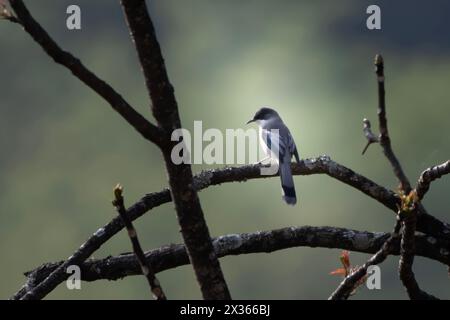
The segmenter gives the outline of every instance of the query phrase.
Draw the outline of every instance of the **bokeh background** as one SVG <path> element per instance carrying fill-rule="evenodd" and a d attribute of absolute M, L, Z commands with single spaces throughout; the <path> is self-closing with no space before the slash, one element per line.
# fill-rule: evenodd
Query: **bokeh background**
<path fill-rule="evenodd" d="M 382 9 L 382 31 L 370 31 L 365 28 L 366 9 L 373 1 L 349 0 L 336 1 L 196 0 L 186 1 L 160 0 L 148 2 L 176 94 L 184 127 L 191 129 L 195 120 L 202 120 L 204 128 L 242 128 L 260 105 L 275 106 L 290 127 L 302 157 L 312 157 L 324 154 L 383 185 L 395 190 L 396 181 L 378 145 L 371 146 L 364 157 L 360 153 L 366 141 L 362 133 L 362 118 L 367 117 L 376 123 L 376 83 L 372 66 L 374 54 L 380 52 L 385 56 L 388 117 L 393 146 L 413 182 L 424 168 L 449 159 L 450 44 L 448 29 L 450 1 L 375 1 Z M 127 203 L 131 204 L 147 192 L 160 190 L 168 184 L 160 152 L 136 133 L 101 99 L 63 68 L 53 63 L 19 26 L 0 20 L 0 298 L 9 298 L 26 280 L 22 273 L 43 263 L 67 258 L 86 239 L 115 215 L 111 202 L 113 186 L 119 181 L 124 185 Z M 330 225 L 373 231 L 391 231 L 394 219 L 392 212 L 355 190 L 326 176 L 295 177 L 300 203 L 292 209 L 281 202 L 278 178 L 215 186 L 199 193 L 212 236 L 256 231 L 296 225 Z M 120 92 L 141 112 L 150 118 L 149 103 L 139 66 L 118 1 L 42 0 L 27 2 L 31 11 L 56 40 Z M 341 281 L 328 273 L 338 267 L 340 250 L 295 248 L 274 253 L 233 256 L 221 259 L 223 270 L 234 298 L 257 299 L 324 299 Z M 82 283 L 82 290 L 70 291 L 63 285 L 49 295 L 48 299 L 149 299 L 146 281 L 137 276 L 114 282 Z M 173 205 L 165 204 L 135 222 L 142 244 L 147 249 L 181 241 Z M 201 297 L 191 266 L 185 266 L 158 274 L 168 297 L 177 299 Z M 445 266 L 419 257 L 413 268 L 423 288 L 443 298 L 450 298 L 450 280 Z M 397 258 L 390 258 L 382 266 L 382 290 L 374 292 L 362 287 L 355 299 L 406 299 L 406 294 L 397 277 Z M 450 178 L 434 183 L 425 201 L 427 208 L 440 219 L 449 221 L 450 207 L 449 196 Z M 97 258 L 131 251 L 126 232 L 121 232 L 94 254 Z M 68 31 L 65 26 L 66 6 L 77 3 L 82 9 L 82 31 Z M 351 253 L 352 263 L 361 264 L 368 255 Z M 206 167 L 195 165 L 196 172 Z"/>

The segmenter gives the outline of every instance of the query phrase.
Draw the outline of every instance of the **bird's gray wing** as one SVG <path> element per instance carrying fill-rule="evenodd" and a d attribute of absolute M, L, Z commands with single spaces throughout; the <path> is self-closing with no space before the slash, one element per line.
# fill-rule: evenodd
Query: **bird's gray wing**
<path fill-rule="evenodd" d="M 278 150 L 279 158 L 283 160 L 288 151 L 290 156 L 294 155 L 298 163 L 300 161 L 296 145 L 288 129 L 284 126 L 278 129 L 278 134 L 274 131 L 267 129 L 262 129 L 262 137 L 267 147 L 271 150 L 276 153 Z"/>
<path fill-rule="evenodd" d="M 289 134 L 291 141 L 291 145 L 290 143 L 291 149 L 291 154 L 294 155 L 296 162 L 298 163 L 300 162 L 300 158 L 299 155 L 298 150 L 294 141 L 290 134 L 289 132 Z"/>
<path fill-rule="evenodd" d="M 279 129 L 262 129 L 262 138 L 264 142 L 267 147 L 272 153 L 277 154 L 279 159 L 283 159 L 286 153 L 289 149 L 286 149 L 287 142 L 283 135 L 280 131 Z"/>
<path fill-rule="evenodd" d="M 286 127 L 282 127 L 276 131 L 274 130 L 263 129 L 262 136 L 263 140 L 266 145 L 273 153 L 278 154 L 279 164 L 279 170 L 283 195 L 283 200 L 290 205 L 294 205 L 297 201 L 294 183 L 290 165 L 292 155 L 297 154 L 296 147 L 292 137 Z"/>
<path fill-rule="evenodd" d="M 295 156 L 297 162 L 299 162 L 299 157 L 296 145 L 292 136 L 289 130 L 284 126 L 280 131 L 281 136 L 280 139 L 280 150 L 282 149 L 289 152 L 290 157 Z"/>

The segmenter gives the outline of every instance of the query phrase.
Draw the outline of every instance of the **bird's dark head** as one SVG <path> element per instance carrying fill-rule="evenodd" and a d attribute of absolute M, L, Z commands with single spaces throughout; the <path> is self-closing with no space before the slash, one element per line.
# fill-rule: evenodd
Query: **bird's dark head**
<path fill-rule="evenodd" d="M 254 116 L 251 120 L 247 122 L 247 124 L 252 122 L 264 120 L 267 120 L 275 116 L 278 117 L 278 113 L 274 110 L 270 108 L 266 107 L 263 107 L 256 112 Z"/>

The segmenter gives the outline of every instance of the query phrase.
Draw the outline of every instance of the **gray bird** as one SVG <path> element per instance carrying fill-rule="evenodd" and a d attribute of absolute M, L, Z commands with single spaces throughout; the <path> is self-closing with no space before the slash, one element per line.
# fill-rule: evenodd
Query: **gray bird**
<path fill-rule="evenodd" d="M 283 200 L 290 205 L 295 205 L 297 201 L 296 196 L 295 188 L 290 165 L 292 156 L 295 156 L 296 162 L 300 163 L 299 155 L 294 141 L 289 130 L 276 111 L 270 108 L 264 107 L 257 111 L 252 120 L 251 120 L 246 123 L 256 122 L 260 127 L 260 142 L 267 156 L 266 158 L 260 161 L 261 162 L 268 158 L 275 158 L 279 165 L 279 171 L 281 179 L 281 183 L 283 196 Z"/>

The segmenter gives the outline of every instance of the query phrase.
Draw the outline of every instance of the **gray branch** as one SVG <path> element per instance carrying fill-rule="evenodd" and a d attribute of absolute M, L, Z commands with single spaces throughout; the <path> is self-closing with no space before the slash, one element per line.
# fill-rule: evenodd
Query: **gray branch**
<path fill-rule="evenodd" d="M 352 251 L 372 254 L 381 249 L 386 240 L 390 237 L 390 233 L 360 231 L 342 228 L 330 227 L 316 227 L 308 226 L 296 227 L 292 226 L 281 229 L 248 233 L 224 235 L 213 239 L 213 243 L 216 254 L 220 257 L 235 255 L 258 253 L 268 253 L 289 248 L 300 247 L 317 247 L 335 249 L 343 249 Z M 129 276 L 142 274 L 139 263 L 134 254 L 130 253 L 103 259 L 92 259 L 80 264 L 82 280 L 87 281 L 94 281 L 102 279 L 117 280 Z M 190 262 L 183 244 L 172 244 L 148 251 L 144 254 L 148 262 L 153 268 L 156 273 L 191 263 Z M 416 234 L 416 254 L 442 263 L 450 266 L 450 254 L 446 249 L 449 242 L 421 234 Z M 25 274 L 31 282 L 39 282 L 60 266 L 63 262 L 47 263 Z M 399 239 L 395 239 L 390 254 L 399 255 L 399 250 L 400 243 Z"/>
<path fill-rule="evenodd" d="M 298 163 L 292 163 L 293 175 L 302 175 L 325 174 L 346 184 L 360 191 L 379 202 L 396 213 L 400 201 L 395 193 L 379 185 L 367 178 L 332 160 L 327 155 L 316 158 L 306 159 Z M 194 186 L 197 191 L 216 185 L 229 182 L 243 182 L 251 179 L 275 177 L 260 174 L 261 165 L 248 165 L 239 167 L 228 167 L 220 169 L 206 170 L 194 176 Z M 80 265 L 105 243 L 123 228 L 121 217 L 117 217 L 98 230 L 84 243 L 74 253 L 66 262 L 58 267 L 58 274 L 62 276 L 55 279 L 60 283 L 65 280 L 65 269 L 71 264 Z M 161 191 L 152 193 L 146 195 L 126 211 L 132 222 L 152 209 L 165 203 L 171 202 L 171 196 L 168 188 Z M 450 227 L 432 216 L 424 213 L 418 217 L 418 230 L 435 238 L 441 238 L 450 240 Z M 34 286 L 41 281 L 34 281 Z M 19 298 L 23 295 L 19 294 L 15 298 Z M 30 284 L 27 288 L 34 287 Z"/>

